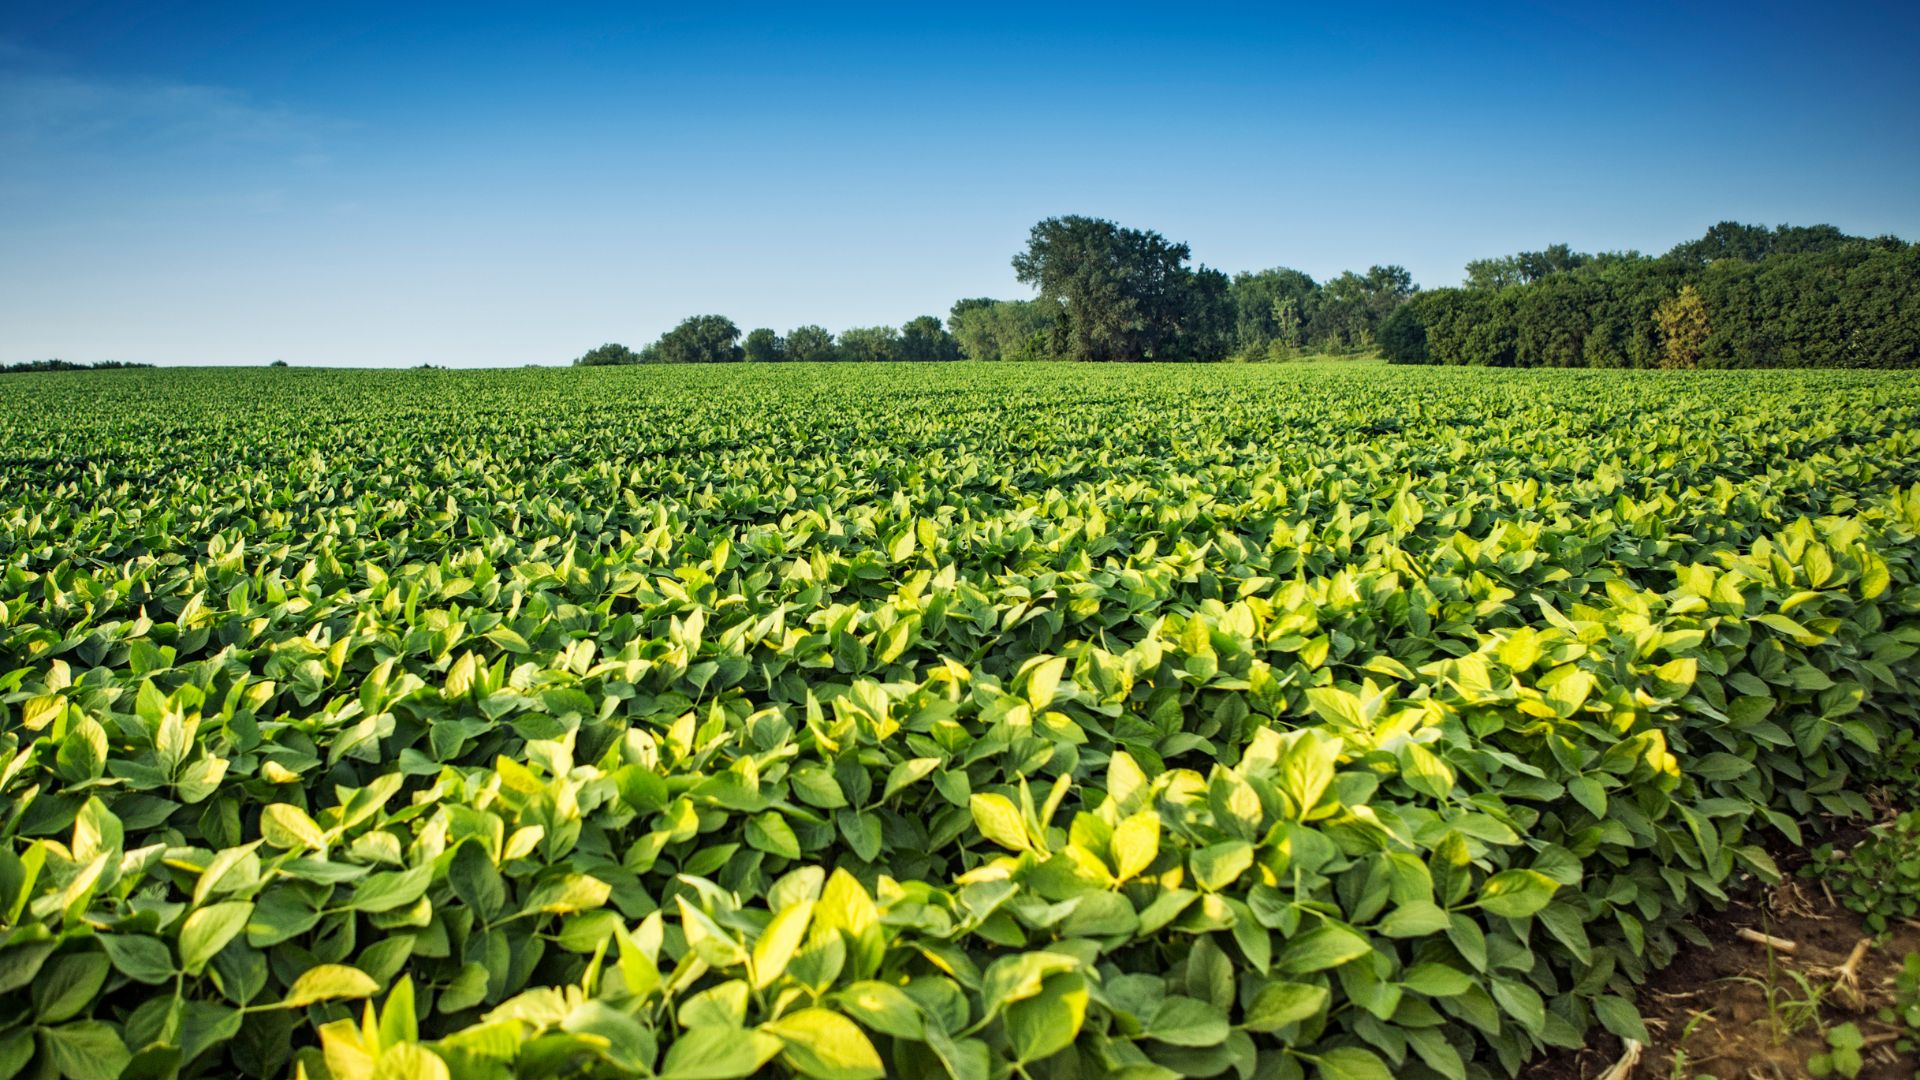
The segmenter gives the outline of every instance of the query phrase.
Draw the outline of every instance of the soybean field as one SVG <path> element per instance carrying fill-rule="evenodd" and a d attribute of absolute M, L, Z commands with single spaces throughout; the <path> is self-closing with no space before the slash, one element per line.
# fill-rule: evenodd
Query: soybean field
<path fill-rule="evenodd" d="M 1293 1078 L 1494 1078 L 1601 1033 L 1646 1042 L 1636 991 L 1730 894 L 1886 790 L 1920 791 L 1920 379 L 1871 371 L 1566 371 L 1307 365 L 789 364 L 506 370 L 153 369 L 8 375 L 0 399 L 0 1077 L 248 1076 L 343 1080 L 527 1077 Z"/>

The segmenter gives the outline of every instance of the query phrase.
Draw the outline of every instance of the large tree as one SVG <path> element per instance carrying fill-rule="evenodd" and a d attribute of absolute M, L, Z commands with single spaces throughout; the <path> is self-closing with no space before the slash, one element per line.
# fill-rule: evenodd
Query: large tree
<path fill-rule="evenodd" d="M 1179 280 L 1176 302 L 1172 306 L 1174 317 L 1173 331 L 1166 344 L 1156 355 L 1156 359 L 1211 361 L 1222 359 L 1232 350 L 1234 331 L 1234 311 L 1228 277 L 1222 272 L 1201 265 L 1197 270 L 1183 274 Z"/>
<path fill-rule="evenodd" d="M 1374 343 L 1378 329 L 1392 312 L 1411 297 L 1415 291 L 1409 272 L 1402 267 L 1375 265 L 1364 276 L 1348 271 L 1328 281 L 1323 287 L 1319 305 L 1306 330 L 1307 336 L 1314 344 L 1334 351 L 1366 348 Z"/>
<path fill-rule="evenodd" d="M 1763 226 L 1724 221 L 1711 227 L 1702 238 L 1681 243 L 1668 253 L 1668 259 L 1696 266 L 1703 266 L 1722 259 L 1758 261 L 1773 255 L 1794 255 L 1826 252 L 1858 240 L 1832 225 L 1798 226 L 1782 225 L 1772 229 Z"/>
<path fill-rule="evenodd" d="M 741 360 L 743 353 L 737 343 L 741 335 L 739 328 L 728 318 L 718 315 L 700 315 L 688 318 L 660 338 L 649 350 L 654 361 L 666 363 L 728 362 Z"/>
<path fill-rule="evenodd" d="M 851 327 L 839 335 L 838 352 L 842 360 L 874 362 L 901 360 L 901 338 L 899 332 L 890 326 Z"/>
<path fill-rule="evenodd" d="M 1470 261 L 1467 265 L 1467 288 L 1495 289 L 1542 280 L 1554 274 L 1574 270 L 1592 261 L 1595 256 L 1571 250 L 1568 244 L 1553 244 L 1542 251 L 1522 252 L 1508 256 Z"/>
<path fill-rule="evenodd" d="M 1182 348 L 1214 347 L 1213 335 L 1193 334 L 1192 329 L 1211 320 L 1211 312 L 1193 309 L 1194 304 L 1210 304 L 1226 289 L 1196 284 L 1195 271 L 1186 266 L 1191 251 L 1186 244 L 1172 242 L 1155 232 L 1125 228 L 1107 220 L 1074 215 L 1043 220 L 1032 228 L 1026 250 L 1012 258 L 1018 280 L 1038 288 L 1041 299 L 1058 309 L 1053 352 L 1063 358 L 1080 360 L 1217 359 L 1218 355 L 1179 355 Z"/>
<path fill-rule="evenodd" d="M 937 316 L 927 315 L 912 319 L 902 327 L 898 347 L 898 359 L 922 362 L 959 360 L 961 356 L 960 348 L 952 335 L 948 333 Z"/>
<path fill-rule="evenodd" d="M 1409 271 L 1399 265 L 1371 266 L 1363 279 L 1363 290 L 1371 321 L 1370 329 L 1375 330 L 1396 309 L 1412 297 L 1417 290 Z"/>
<path fill-rule="evenodd" d="M 744 359 L 749 362 L 779 362 L 787 359 L 786 341 L 770 328 L 757 328 L 747 334 L 744 343 Z"/>
<path fill-rule="evenodd" d="M 1304 345 L 1304 328 L 1313 317 L 1319 303 L 1319 288 L 1312 277 L 1300 271 L 1282 267 L 1256 272 L 1241 272 L 1233 276 L 1229 290 L 1234 312 L 1234 346 L 1247 355 L 1264 353 L 1276 345 L 1281 355 L 1289 355 Z"/>
<path fill-rule="evenodd" d="M 989 309 L 1002 302 L 991 298 L 979 297 L 977 298 L 964 298 L 955 302 L 951 307 L 947 318 L 946 325 L 950 332 L 958 334 L 957 324 L 970 312 Z"/>
<path fill-rule="evenodd" d="M 839 359 L 834 335 L 821 326 L 809 324 L 792 329 L 786 336 L 786 355 L 789 360 L 799 362 L 827 362 Z"/>

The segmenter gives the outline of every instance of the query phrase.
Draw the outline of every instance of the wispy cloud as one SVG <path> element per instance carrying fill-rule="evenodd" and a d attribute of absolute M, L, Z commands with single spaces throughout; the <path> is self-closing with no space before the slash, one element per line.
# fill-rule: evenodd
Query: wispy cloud
<path fill-rule="evenodd" d="M 279 105 L 262 102 L 231 88 L 145 78 L 105 79 L 49 70 L 19 49 L 0 40 L 0 145 L 16 153 L 76 149 L 163 149 L 228 145 L 269 148 L 310 161 L 324 159 L 326 137 L 337 124 Z"/>

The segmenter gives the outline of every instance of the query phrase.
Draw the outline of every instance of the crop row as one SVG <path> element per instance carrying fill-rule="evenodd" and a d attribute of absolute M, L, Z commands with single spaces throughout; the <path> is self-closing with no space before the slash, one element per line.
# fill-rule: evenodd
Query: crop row
<path fill-rule="evenodd" d="M 1920 685 L 1920 387 L 1869 373 L 1555 373 L 1344 368 L 999 368 L 963 364 L 902 374 L 872 368 L 549 372 L 143 372 L 36 377 L 0 408 L 0 1075 L 199 1075 L 825 1077 L 1484 1077 L 1603 1030 L 1643 1039 L 1633 987 L 1693 932 L 1688 921 L 1825 816 L 1865 813 L 1871 786 L 1913 784 Z"/>

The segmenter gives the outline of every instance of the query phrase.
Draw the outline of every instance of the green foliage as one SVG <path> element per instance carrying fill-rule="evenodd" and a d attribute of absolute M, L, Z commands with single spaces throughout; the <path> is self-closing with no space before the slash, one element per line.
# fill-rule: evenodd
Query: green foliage
<path fill-rule="evenodd" d="M 1894 980 L 1892 1003 L 1878 1013 L 1878 1020 L 1898 1030 L 1899 1035 L 1894 1044 L 1894 1049 L 1901 1054 L 1913 1054 L 1920 1051 L 1920 953 L 1907 953 Z"/>
<path fill-rule="evenodd" d="M 1125 228 L 1107 220 L 1072 215 L 1047 219 L 1033 226 L 1026 250 L 1012 258 L 1018 280 L 1035 287 L 1055 315 L 1049 354 L 1066 359 L 1112 361 L 1222 359 L 1230 345 L 1233 317 L 1227 279 L 1216 270 L 1187 268 L 1190 249 L 1150 231 Z"/>
<path fill-rule="evenodd" d="M 1698 291 L 1692 284 L 1682 286 L 1675 295 L 1659 305 L 1654 312 L 1655 325 L 1662 344 L 1661 367 L 1672 369 L 1691 369 L 1697 367 L 1710 333 L 1706 309 Z"/>
<path fill-rule="evenodd" d="M 1891 738 L 1869 779 L 1874 784 L 1882 788 L 1894 805 L 1920 805 L 1920 732 L 1900 731 Z"/>
<path fill-rule="evenodd" d="M 1681 1030 L 1678 1038 L 1674 1039 L 1674 1045 L 1669 1062 L 1669 1080 L 1718 1080 L 1711 1074 L 1701 1073 L 1692 1068 L 1693 1060 L 1686 1048 L 1686 1043 L 1701 1026 L 1713 1020 L 1713 1009 L 1704 1009 L 1693 1012 Z"/>
<path fill-rule="evenodd" d="M 1372 266 L 1365 275 L 1347 272 L 1320 285 L 1305 273 L 1285 268 L 1235 275 L 1229 291 L 1234 320 L 1231 340 L 1240 357 L 1251 359 L 1289 360 L 1309 348 L 1328 355 L 1364 351 L 1385 342 L 1384 333 L 1400 334 L 1389 354 L 1400 348 L 1424 355 L 1406 335 L 1410 331 L 1420 334 L 1420 324 L 1392 318 L 1417 292 L 1407 271 L 1399 266 Z"/>
<path fill-rule="evenodd" d="M 969 299 L 956 302 L 948 318 L 948 327 L 965 358 L 985 361 L 1046 359 L 1056 317 L 1056 307 L 1039 301 L 999 301 L 988 299 Z"/>
<path fill-rule="evenodd" d="M 1382 354 L 1397 363 L 1423 364 L 1428 361 L 1426 328 L 1411 308 L 1404 304 L 1395 308 L 1382 323 L 1378 333 L 1378 341 Z"/>
<path fill-rule="evenodd" d="M 744 353 L 738 343 L 742 332 L 729 318 L 717 315 L 699 315 L 687 318 L 643 351 L 639 362 L 673 364 L 733 362 L 743 360 Z"/>
<path fill-rule="evenodd" d="M 784 361 L 788 359 L 786 341 L 769 328 L 758 328 L 748 333 L 744 341 L 743 354 L 744 361 L 762 363 Z"/>
<path fill-rule="evenodd" d="M 1364 276 L 1347 271 L 1321 286 L 1319 299 L 1306 323 L 1304 334 L 1315 346 L 1330 352 L 1370 348 L 1375 344 L 1379 330 L 1387 318 L 1415 294 L 1410 274 L 1400 266 L 1372 266 Z"/>
<path fill-rule="evenodd" d="M 787 359 L 798 362 L 828 362 L 838 359 L 834 335 L 822 327 L 809 324 L 791 330 L 785 338 Z"/>
<path fill-rule="evenodd" d="M 835 345 L 829 337 L 824 347 L 809 345 L 809 352 L 821 354 L 815 358 L 862 362 L 939 362 L 961 359 L 961 347 L 936 316 L 922 316 L 911 320 L 898 330 L 885 326 L 851 328 L 841 333 Z"/>
<path fill-rule="evenodd" d="M 1828 1050 L 1812 1055 L 1808 1061 L 1808 1071 L 1815 1079 L 1836 1076 L 1851 1079 L 1859 1074 L 1864 1065 L 1861 1051 L 1865 1045 L 1865 1039 L 1855 1024 L 1847 1022 L 1830 1029 L 1826 1034 Z"/>
<path fill-rule="evenodd" d="M 900 359 L 901 341 L 899 331 L 890 326 L 850 327 L 838 336 L 837 359 L 850 362 L 890 362 Z"/>
<path fill-rule="evenodd" d="M 572 362 L 576 366 L 605 366 L 634 364 L 641 362 L 641 355 L 623 345 L 615 343 L 609 343 L 590 350 Z"/>
<path fill-rule="evenodd" d="M 1172 332 L 1164 345 L 1155 350 L 1152 358 L 1187 361 L 1213 361 L 1225 358 L 1231 350 L 1234 331 L 1234 311 L 1231 300 L 1229 279 L 1224 273 L 1201 265 L 1179 279 Z"/>
<path fill-rule="evenodd" d="M 1763 226 L 1724 221 L 1709 228 L 1701 239 L 1684 242 L 1667 253 L 1669 259 L 1689 265 L 1706 266 L 1723 259 L 1757 262 L 1775 255 L 1819 254 L 1845 247 L 1857 239 L 1830 225 L 1799 227 L 1783 225 L 1771 230 Z"/>
<path fill-rule="evenodd" d="M 1867 838 L 1845 852 L 1837 852 L 1832 844 L 1822 844 L 1813 850 L 1813 858 L 1801 873 L 1821 879 L 1848 909 L 1862 915 L 1869 930 L 1884 934 L 1891 920 L 1920 918 L 1920 809 L 1899 814 L 1893 821 L 1872 827 Z"/>
<path fill-rule="evenodd" d="M 1868 814 L 1862 792 L 1920 690 L 1920 387 L 1870 372 L 1590 373 L 1544 383 L 1525 374 L 1338 366 L 960 365 L 830 370 L 748 366 L 466 373 L 302 372 L 296 409 L 283 372 L 200 369 L 25 381 L 0 407 L 0 1070 L 21 1075 L 463 1076 L 1233 1076 L 1449 1078 L 1506 1073 L 1597 1028 L 1643 1038 L 1633 988 L 1743 876 L 1774 874 L 1762 844 L 1816 814 Z"/>
<path fill-rule="evenodd" d="M 1827 988 L 1816 983 L 1800 970 L 1776 966 L 1774 954 L 1770 950 L 1765 978 L 1742 977 L 1734 981 L 1746 982 L 1757 988 L 1766 1003 L 1765 1023 L 1775 1044 L 1784 1044 L 1803 1030 L 1818 1029 L 1822 1020 L 1822 1007 Z"/>
<path fill-rule="evenodd" d="M 57 359 L 45 359 L 0 365 L 0 374 L 15 374 L 60 371 L 110 370 L 151 368 L 155 365 L 134 362 L 110 360 L 96 362 L 89 364 Z"/>
<path fill-rule="evenodd" d="M 1317 310 L 1320 298 L 1319 285 L 1305 273 L 1287 268 L 1276 268 L 1263 271 L 1236 273 L 1231 280 L 1230 295 L 1235 314 L 1234 345 L 1244 355 L 1263 352 L 1276 345 L 1284 352 L 1297 351 L 1306 345 L 1305 326 Z"/>
<path fill-rule="evenodd" d="M 1544 281 L 1557 274 L 1576 269 L 1593 261 L 1594 257 L 1585 253 L 1573 252 L 1567 244 L 1554 244 L 1539 252 L 1522 252 L 1511 256 L 1474 260 L 1467 264 L 1466 288 L 1492 290 Z"/>
<path fill-rule="evenodd" d="M 942 362 L 962 359 L 959 343 L 947 331 L 938 316 L 927 315 L 914 318 L 901 328 L 897 359 L 910 362 Z"/>
<path fill-rule="evenodd" d="M 1471 263 L 1465 288 L 1424 291 L 1409 302 L 1406 315 L 1426 330 L 1421 349 L 1412 333 L 1382 347 L 1394 362 L 1510 366 L 1662 367 L 1912 367 L 1920 364 L 1920 247 L 1891 238 L 1850 238 L 1831 226 L 1767 228 L 1720 223 L 1699 240 L 1686 242 L 1658 259 L 1631 253 L 1588 255 L 1557 245 L 1545 251 Z"/>

